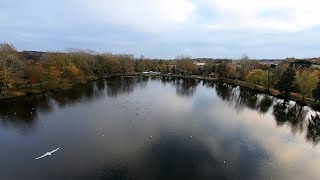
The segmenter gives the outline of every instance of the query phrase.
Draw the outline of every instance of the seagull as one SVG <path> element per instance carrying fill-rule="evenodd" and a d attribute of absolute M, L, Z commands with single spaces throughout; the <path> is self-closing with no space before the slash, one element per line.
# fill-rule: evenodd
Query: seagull
<path fill-rule="evenodd" d="M 43 155 L 39 157 L 35 158 L 37 160 L 45 157 L 49 155 L 53 155 L 51 154 L 59 150 L 60 148 L 60 147 L 56 149 L 51 151 L 52 152 L 48 152 Z"/>

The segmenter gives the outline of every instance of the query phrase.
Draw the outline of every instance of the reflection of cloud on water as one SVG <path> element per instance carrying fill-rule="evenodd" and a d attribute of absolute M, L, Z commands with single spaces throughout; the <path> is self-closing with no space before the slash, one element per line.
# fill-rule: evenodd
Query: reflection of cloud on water
<path fill-rule="evenodd" d="M 165 80 L 166 86 L 162 85 L 157 77 L 153 82 L 147 79 L 133 80 L 129 77 L 130 81 L 124 79 L 120 82 L 107 82 L 103 81 L 91 84 L 86 87 L 72 90 L 64 95 L 54 94 L 47 98 L 48 101 L 40 100 L 35 116 L 53 122 L 56 127 L 60 127 L 59 132 L 54 138 L 64 141 L 65 135 L 70 133 L 71 124 L 79 121 L 79 128 L 72 129 L 72 136 L 67 139 L 69 149 L 64 147 L 65 154 L 73 157 L 66 156 L 62 159 L 75 160 L 63 163 L 66 169 L 72 171 L 74 163 L 80 156 L 83 163 L 76 166 L 80 172 L 89 172 L 91 167 L 92 175 L 97 174 L 107 178 L 148 177 L 147 179 L 170 179 L 174 173 L 185 179 L 192 179 L 199 178 L 203 175 L 218 177 L 239 178 L 232 175 L 251 178 L 258 177 L 269 178 L 284 179 L 288 178 L 309 179 L 315 178 L 304 176 L 308 173 L 315 176 L 319 176 L 317 169 L 320 165 L 320 146 L 313 146 L 305 140 L 305 131 L 302 119 L 309 116 L 312 111 L 306 112 L 293 103 L 288 104 L 274 103 L 273 98 L 244 89 L 223 85 L 211 84 L 216 88 L 202 86 L 197 83 L 189 85 L 171 80 Z M 46 110 L 50 111 L 57 103 L 59 107 L 55 113 L 66 112 L 62 121 L 55 121 L 61 114 L 49 116 L 42 115 Z M 17 122 L 17 126 L 34 124 L 36 118 L 23 122 L 29 119 L 26 114 Z M 35 99 L 26 105 L 25 112 L 30 111 L 31 104 L 37 104 Z M 4 111 L 0 111 L 0 116 L 5 115 Z M 74 149 L 82 149 L 74 153 Z M 46 134 L 51 137 L 51 131 Z M 184 171 L 180 171 L 179 165 Z"/>
<path fill-rule="evenodd" d="M 108 165 L 100 165 L 98 169 L 88 169 L 82 172 L 88 172 L 80 177 L 91 177 L 109 179 L 154 179 L 209 179 L 216 178 L 220 179 L 251 178 L 259 178 L 258 160 L 251 159 L 249 164 L 245 166 L 246 161 L 241 161 L 242 163 L 235 161 L 231 161 L 218 156 L 219 154 L 214 153 L 215 149 L 207 145 L 203 141 L 199 139 L 171 134 L 165 134 L 161 133 L 150 139 L 145 142 L 144 148 L 141 151 L 137 150 L 132 150 L 132 148 L 138 148 L 141 146 L 132 146 L 127 149 L 123 149 L 117 153 L 118 155 L 108 161 Z M 126 153 L 124 151 L 137 153 L 130 154 L 130 158 L 118 159 L 118 157 L 124 157 Z M 249 150 L 244 148 L 239 148 L 239 151 L 244 151 Z M 222 156 L 227 157 L 227 152 Z M 110 166 L 110 161 L 113 162 Z M 123 154 L 122 156 L 118 154 Z"/>
<path fill-rule="evenodd" d="M 260 146 L 263 147 L 264 151 L 270 155 L 272 159 L 270 164 L 272 166 L 274 161 L 276 164 L 276 171 L 281 171 L 280 175 L 287 175 L 287 177 L 280 177 L 283 178 L 288 178 L 288 177 L 300 179 L 304 179 L 306 178 L 305 174 L 311 174 L 315 177 L 308 177 L 312 179 L 320 175 L 318 171 L 315 167 L 320 167 L 320 159 L 314 157 L 320 157 L 320 151 L 319 147 L 315 147 L 306 142 L 304 130 L 294 134 L 293 135 L 292 130 L 294 124 L 288 124 L 285 126 L 277 127 L 275 117 L 270 112 L 262 116 L 258 112 L 246 108 L 239 112 L 234 111 L 230 111 L 228 104 L 222 104 L 218 102 L 213 102 L 213 104 L 209 105 L 203 111 L 206 115 L 207 118 L 212 118 L 211 125 L 221 133 L 227 137 L 230 136 L 251 136 L 249 138 Z M 270 172 L 270 165 L 263 165 L 261 167 L 263 171 Z M 203 125 L 208 126 L 208 123 Z M 300 172 L 295 170 L 300 169 Z M 264 160 L 268 161 L 270 160 L 266 159 Z"/>

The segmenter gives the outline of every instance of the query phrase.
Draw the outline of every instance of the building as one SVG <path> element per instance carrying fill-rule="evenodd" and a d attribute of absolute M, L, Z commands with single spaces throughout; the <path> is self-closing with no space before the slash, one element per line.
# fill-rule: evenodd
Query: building
<path fill-rule="evenodd" d="M 161 74 L 161 72 L 148 71 L 142 72 L 142 73 L 146 75 L 147 74 L 155 75 L 160 74 Z"/>
<path fill-rule="evenodd" d="M 206 63 L 200 62 L 194 62 L 195 65 L 202 67 L 206 65 Z"/>

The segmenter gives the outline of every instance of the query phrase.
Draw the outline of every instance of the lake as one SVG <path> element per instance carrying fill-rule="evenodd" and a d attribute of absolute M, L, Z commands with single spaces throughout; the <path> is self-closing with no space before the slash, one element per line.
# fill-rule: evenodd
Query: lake
<path fill-rule="evenodd" d="M 307 107 L 302 107 L 291 101 L 286 103 L 279 99 L 244 88 L 223 83 L 194 80 L 173 79 L 166 77 L 117 77 L 76 86 L 71 90 L 0 101 L 0 179 L 135 179 L 139 180 L 168 179 L 320 179 L 320 173 L 320 128 L 319 124 L 311 126 L 307 121 L 315 112 Z M 35 158 L 60 147 L 57 151 L 40 159 Z"/>

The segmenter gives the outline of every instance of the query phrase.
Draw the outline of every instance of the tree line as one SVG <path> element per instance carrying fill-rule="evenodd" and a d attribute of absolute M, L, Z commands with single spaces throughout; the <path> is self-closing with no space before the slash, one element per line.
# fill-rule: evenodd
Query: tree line
<path fill-rule="evenodd" d="M 129 75 L 146 71 L 156 71 L 165 74 L 176 74 L 186 76 L 196 75 L 205 77 L 213 73 L 218 75 L 220 79 L 227 79 L 250 83 L 264 88 L 268 90 L 277 89 L 283 97 L 287 98 L 291 92 L 301 94 L 303 101 L 306 97 L 312 98 L 316 101 L 320 101 L 320 92 L 319 73 L 318 69 L 312 67 L 310 61 L 302 60 L 286 60 L 277 65 L 271 64 L 263 64 L 256 60 L 251 60 L 248 56 L 244 55 L 238 60 L 223 59 L 214 61 L 203 59 L 203 64 L 199 66 L 196 60 L 189 56 L 180 55 L 173 60 L 148 59 L 143 56 L 136 58 L 132 55 L 126 54 L 98 53 L 90 50 L 74 49 L 69 49 L 63 52 L 47 52 L 43 53 L 35 52 L 31 53 L 23 52 L 18 52 L 14 46 L 3 42 L 0 46 L 0 97 L 8 97 L 57 89 L 67 89 L 78 83 L 83 83 L 112 75 Z"/>

